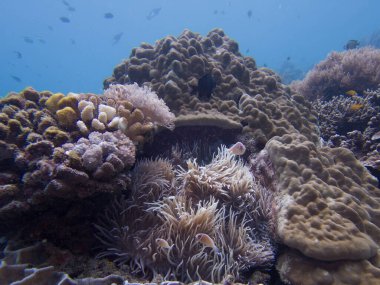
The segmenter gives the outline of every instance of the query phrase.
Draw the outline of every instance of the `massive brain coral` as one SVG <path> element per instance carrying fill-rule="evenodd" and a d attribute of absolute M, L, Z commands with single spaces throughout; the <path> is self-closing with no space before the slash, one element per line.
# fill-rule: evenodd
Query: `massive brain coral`
<path fill-rule="evenodd" d="M 11 93 L 0 101 L 0 224 L 12 225 L 12 218 L 22 217 L 27 211 L 35 209 L 45 209 L 56 199 L 73 199 L 90 197 L 97 193 L 112 193 L 126 190 L 129 181 L 128 172 L 135 162 L 136 145 L 142 144 L 158 124 L 172 127 L 174 116 L 163 102 L 154 109 L 149 109 L 148 102 L 153 102 L 156 95 L 148 89 L 141 89 L 136 86 L 122 86 L 117 90 L 110 91 L 103 96 L 91 94 L 78 94 L 70 93 L 66 96 L 60 93 L 38 92 L 30 88 L 18 93 Z M 138 93 L 140 100 L 134 103 L 128 100 L 134 93 Z M 119 94 L 121 89 L 127 89 L 130 97 L 123 97 L 123 93 Z"/>
<path fill-rule="evenodd" d="M 106 88 L 113 84 L 135 83 L 150 86 L 166 103 L 177 116 L 175 123 L 177 127 L 184 126 L 204 125 L 241 130 L 245 133 L 253 136 L 257 142 L 259 148 L 263 148 L 268 139 L 276 135 L 281 135 L 292 132 L 299 132 L 316 142 L 318 141 L 317 129 L 315 125 L 316 119 L 314 115 L 310 110 L 310 105 L 300 96 L 292 94 L 289 88 L 281 84 L 279 77 L 269 69 L 256 67 L 255 61 L 250 57 L 245 57 L 240 54 L 237 43 L 226 36 L 222 30 L 214 29 L 205 37 L 187 30 L 182 33 L 179 37 L 169 36 L 157 41 L 154 46 L 144 43 L 140 47 L 133 49 L 130 58 L 115 67 L 112 77 L 105 80 L 104 84 Z"/>
<path fill-rule="evenodd" d="M 360 163 L 349 150 L 342 148 L 319 148 L 305 137 L 299 134 L 291 134 L 271 139 L 263 150 L 271 162 L 275 171 L 278 188 L 277 198 L 277 231 L 281 242 L 287 246 L 280 259 L 277 266 L 283 279 L 289 281 L 293 284 L 351 284 L 346 274 L 358 281 L 353 284 L 358 284 L 365 281 L 369 284 L 377 284 L 380 277 L 379 255 L 380 241 L 380 190 L 376 188 L 377 182 Z"/>

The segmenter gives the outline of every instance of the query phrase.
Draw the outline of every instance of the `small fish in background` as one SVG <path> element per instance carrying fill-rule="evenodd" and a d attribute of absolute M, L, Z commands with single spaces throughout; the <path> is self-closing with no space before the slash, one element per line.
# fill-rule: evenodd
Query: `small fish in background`
<path fill-rule="evenodd" d="M 289 56 L 285 59 L 288 61 L 290 61 L 291 57 Z"/>
<path fill-rule="evenodd" d="M 357 40 L 349 40 L 344 46 L 343 48 L 346 50 L 355 49 L 360 45 L 360 42 Z"/>
<path fill-rule="evenodd" d="M 75 11 L 76 11 L 75 7 L 71 6 L 72 5 L 68 2 L 64 0 L 61 2 L 67 7 L 68 11 L 74 12 Z"/>
<path fill-rule="evenodd" d="M 113 19 L 114 17 L 114 15 L 112 13 L 108 12 L 106 13 L 104 13 L 104 18 L 107 19 Z"/>
<path fill-rule="evenodd" d="M 70 43 L 73 45 L 77 44 L 76 43 L 75 39 L 70 39 Z"/>
<path fill-rule="evenodd" d="M 246 150 L 246 148 L 244 144 L 240 142 L 238 142 L 236 143 L 228 149 L 228 151 L 235 155 L 239 155 L 239 156 L 244 154 Z"/>
<path fill-rule="evenodd" d="M 346 92 L 345 93 L 345 94 L 351 97 L 354 97 L 358 95 L 358 93 L 354 90 L 350 90 Z"/>
<path fill-rule="evenodd" d="M 38 39 L 38 42 L 42 44 L 45 44 L 47 42 L 43 39 Z"/>
<path fill-rule="evenodd" d="M 248 10 L 247 14 L 248 18 L 251 18 L 253 13 L 252 14 L 252 10 Z"/>
<path fill-rule="evenodd" d="M 121 32 L 119 33 L 115 35 L 114 34 L 113 40 L 113 44 L 111 45 L 115 45 L 119 42 L 123 35 L 123 32 Z"/>
<path fill-rule="evenodd" d="M 51 32 L 52 31 L 54 30 L 52 26 L 49 25 L 48 28 Z"/>
<path fill-rule="evenodd" d="M 19 83 L 23 82 L 22 81 L 20 77 L 14 75 L 10 75 L 13 80 Z"/>
<path fill-rule="evenodd" d="M 380 138 L 380 131 L 376 132 L 373 136 L 372 134 L 371 140 L 379 140 Z"/>
<path fill-rule="evenodd" d="M 34 42 L 34 40 L 32 38 L 28 37 L 24 37 L 24 42 L 25 42 L 29 44 L 33 44 Z"/>
<path fill-rule="evenodd" d="M 356 104 L 352 104 L 350 107 L 351 112 L 352 111 L 356 111 L 361 109 L 365 106 L 363 104 L 357 103 Z"/>
<path fill-rule="evenodd" d="M 170 249 L 171 247 L 168 242 L 164 239 L 160 238 L 156 238 L 155 243 L 156 241 L 156 245 L 160 248 L 166 249 Z"/>
<path fill-rule="evenodd" d="M 218 10 L 214 10 L 213 14 L 216 15 L 218 14 Z"/>
<path fill-rule="evenodd" d="M 200 233 L 196 235 L 195 238 L 198 242 L 202 244 L 206 247 L 209 247 L 213 249 L 216 253 L 220 254 L 220 251 L 215 244 L 212 238 L 208 235 L 204 233 Z"/>
<path fill-rule="evenodd" d="M 20 59 L 23 57 L 22 53 L 18 51 L 14 51 L 14 53 L 15 53 L 17 58 Z"/>
<path fill-rule="evenodd" d="M 71 22 L 69 18 L 67 17 L 62 16 L 62 17 L 59 18 L 61 22 L 66 23 L 70 23 Z"/>
<path fill-rule="evenodd" d="M 146 17 L 149 20 L 153 19 L 154 17 L 158 16 L 161 10 L 161 7 L 157 8 L 155 8 L 150 11 Z"/>
<path fill-rule="evenodd" d="M 250 54 L 250 49 L 249 48 L 247 49 L 246 50 L 247 55 L 249 52 Z"/>

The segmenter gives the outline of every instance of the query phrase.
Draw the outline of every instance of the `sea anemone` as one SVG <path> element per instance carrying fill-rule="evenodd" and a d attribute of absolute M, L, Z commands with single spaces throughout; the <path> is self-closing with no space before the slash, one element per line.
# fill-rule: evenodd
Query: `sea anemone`
<path fill-rule="evenodd" d="M 97 226 L 98 232 L 97 237 L 102 244 L 103 250 L 97 257 L 111 257 L 120 265 L 124 264 L 129 266 L 132 272 L 140 276 L 152 278 L 159 273 L 166 279 L 174 278 L 186 282 L 190 282 L 201 279 L 213 282 L 220 282 L 230 274 L 238 280 L 244 280 L 244 273 L 259 268 L 270 268 L 274 259 L 274 249 L 267 223 L 270 219 L 271 210 L 257 208 L 262 207 L 271 207 L 272 195 L 265 194 L 265 189 L 256 182 L 246 166 L 223 146 L 214 157 L 210 164 L 200 167 L 195 160 L 189 160 L 187 170 L 181 168 L 175 171 L 166 159 L 144 160 L 137 163 L 132 175 L 132 186 L 130 198 L 120 197 L 112 203 Z M 201 243 L 196 237 L 200 235 L 207 236 L 209 244 Z"/>

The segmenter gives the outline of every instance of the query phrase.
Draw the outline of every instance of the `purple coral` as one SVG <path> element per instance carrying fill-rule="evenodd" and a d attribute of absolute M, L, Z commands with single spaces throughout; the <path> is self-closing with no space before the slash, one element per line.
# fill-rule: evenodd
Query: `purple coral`
<path fill-rule="evenodd" d="M 107 180 L 111 177 L 124 170 L 127 169 L 133 165 L 135 160 L 135 147 L 132 141 L 125 135 L 121 131 L 115 132 L 104 132 L 106 133 L 94 132 L 90 133 L 88 139 L 84 138 L 79 139 L 77 143 L 73 144 L 66 144 L 62 146 L 67 155 L 71 156 L 71 151 L 73 151 L 82 158 L 82 165 L 85 171 L 92 173 L 94 178 L 100 180 Z"/>

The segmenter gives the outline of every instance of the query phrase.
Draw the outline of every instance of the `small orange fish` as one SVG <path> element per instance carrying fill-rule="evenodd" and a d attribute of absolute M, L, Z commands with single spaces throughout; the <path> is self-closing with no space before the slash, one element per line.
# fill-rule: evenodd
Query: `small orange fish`
<path fill-rule="evenodd" d="M 204 233 L 200 233 L 195 236 L 196 240 L 202 244 L 206 247 L 209 247 L 213 249 L 216 253 L 220 254 L 220 252 L 216 245 L 215 244 L 212 238 L 208 235 Z"/>
<path fill-rule="evenodd" d="M 358 93 L 354 90 L 350 90 L 344 93 L 347 95 L 353 97 L 358 95 Z"/>
<path fill-rule="evenodd" d="M 350 110 L 355 111 L 359 110 L 359 109 L 363 108 L 364 105 L 359 103 L 355 103 L 357 104 L 353 104 L 350 106 Z"/>
<path fill-rule="evenodd" d="M 168 242 L 164 239 L 160 238 L 156 238 L 156 240 L 155 241 L 157 246 L 161 248 L 168 249 L 170 249 L 171 248 Z"/>
<path fill-rule="evenodd" d="M 239 142 L 236 143 L 228 149 L 232 154 L 237 155 L 243 155 L 245 153 L 246 149 L 245 145 L 243 143 Z"/>

